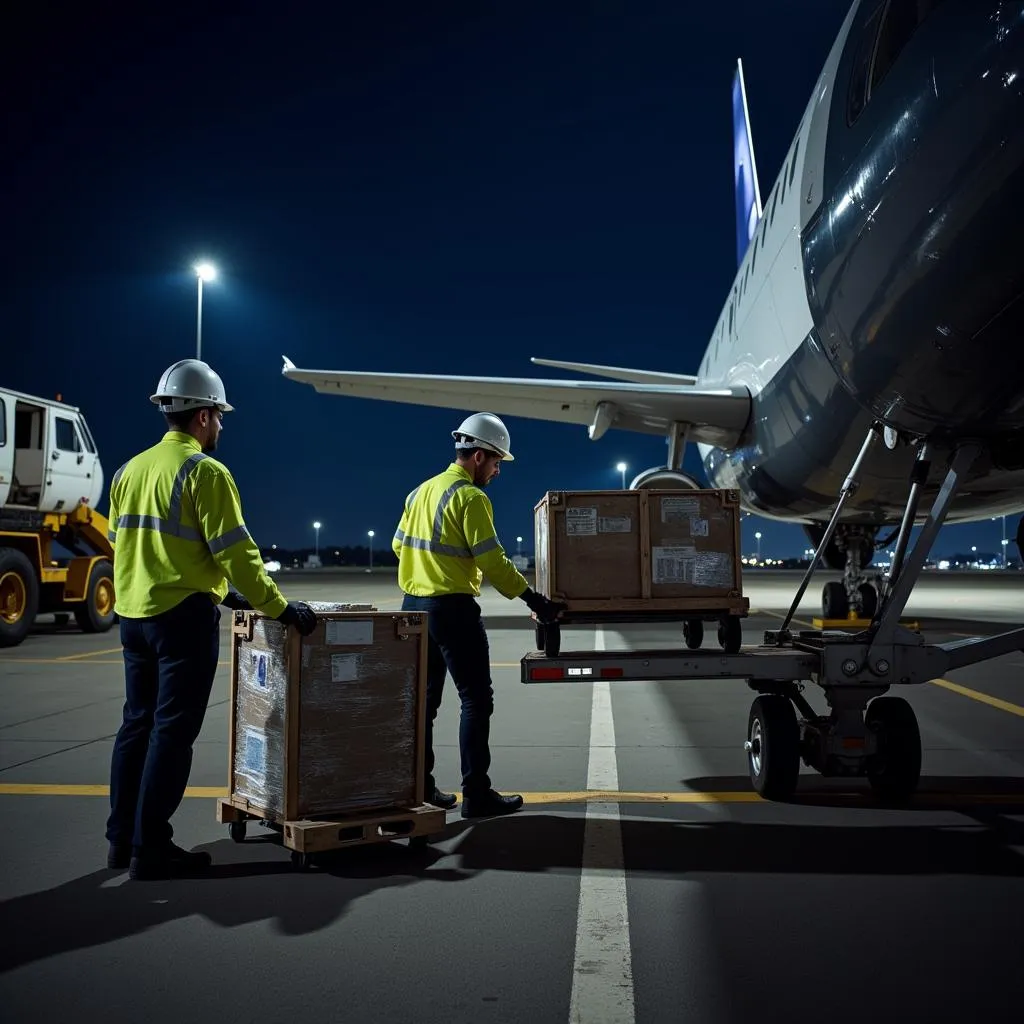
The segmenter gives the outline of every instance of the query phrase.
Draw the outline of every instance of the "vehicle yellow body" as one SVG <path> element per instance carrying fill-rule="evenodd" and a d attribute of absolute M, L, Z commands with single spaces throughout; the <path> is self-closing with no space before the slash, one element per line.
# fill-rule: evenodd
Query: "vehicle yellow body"
<path fill-rule="evenodd" d="M 0 647 L 15 647 L 25 639 L 39 614 L 55 613 L 59 621 L 74 616 L 79 627 L 87 632 L 105 632 L 114 625 L 113 545 L 108 538 L 108 519 L 94 508 L 102 495 L 103 475 L 94 440 L 80 411 L 75 407 L 0 387 Z"/>

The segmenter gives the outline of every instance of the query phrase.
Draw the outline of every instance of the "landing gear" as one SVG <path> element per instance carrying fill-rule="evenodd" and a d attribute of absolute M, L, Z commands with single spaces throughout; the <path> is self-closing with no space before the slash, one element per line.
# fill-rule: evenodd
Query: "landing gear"
<path fill-rule="evenodd" d="M 843 583 L 829 582 L 823 590 L 823 611 L 826 618 L 839 618 L 857 601 L 870 626 L 856 635 L 820 630 L 793 634 L 789 626 L 812 575 L 837 533 L 844 505 L 856 489 L 861 466 L 880 432 L 880 424 L 873 425 L 843 486 L 839 501 L 781 629 L 765 633 L 765 645 L 815 654 L 818 667 L 808 676 L 823 689 L 830 713 L 818 716 L 791 682 L 750 684 L 761 693 L 751 709 L 746 746 L 752 784 L 763 795 L 785 793 L 792 789 L 794 749 L 805 764 L 828 776 L 866 776 L 874 790 L 884 799 L 907 800 L 917 788 L 921 769 L 921 738 L 913 708 L 902 698 L 885 695 L 893 683 L 920 683 L 961 667 L 1024 648 L 1024 628 L 992 637 L 931 646 L 899 624 L 900 617 L 963 477 L 979 454 L 978 446 L 967 444 L 955 450 L 916 544 L 907 554 L 922 488 L 927 482 L 933 452 L 927 442 L 920 443 L 888 580 L 876 590 L 861 579 L 851 594 L 872 531 L 846 526 L 836 543 L 846 548 L 847 570 Z"/>

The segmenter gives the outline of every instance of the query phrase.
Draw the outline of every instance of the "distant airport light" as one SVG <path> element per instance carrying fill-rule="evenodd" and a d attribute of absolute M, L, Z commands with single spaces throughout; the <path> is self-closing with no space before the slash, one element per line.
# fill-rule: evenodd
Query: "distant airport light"
<path fill-rule="evenodd" d="M 215 279 L 217 274 L 216 268 L 210 262 L 202 262 L 194 266 L 195 272 L 200 279 L 204 281 L 211 281 Z"/>

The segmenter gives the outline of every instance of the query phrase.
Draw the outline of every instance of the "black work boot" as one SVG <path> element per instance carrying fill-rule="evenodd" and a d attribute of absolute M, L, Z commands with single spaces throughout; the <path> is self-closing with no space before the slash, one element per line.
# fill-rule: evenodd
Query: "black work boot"
<path fill-rule="evenodd" d="M 123 870 L 129 868 L 132 856 L 132 848 L 130 844 L 118 844 L 110 843 L 108 848 L 107 865 L 108 869 L 116 869 Z"/>
<path fill-rule="evenodd" d="M 189 852 L 171 843 L 167 847 L 154 850 L 140 851 L 132 856 L 129 871 L 130 878 L 134 880 L 156 880 L 185 877 L 191 877 L 204 873 L 213 861 L 210 854 L 203 851 Z"/>
<path fill-rule="evenodd" d="M 461 813 L 462 818 L 488 817 L 509 814 L 518 811 L 523 805 L 523 797 L 519 795 L 502 795 L 494 790 L 490 790 L 484 793 L 469 795 L 464 794 Z"/>
<path fill-rule="evenodd" d="M 456 794 L 446 793 L 435 787 L 432 793 L 427 796 L 426 802 L 434 806 L 448 810 L 454 808 L 458 802 Z"/>

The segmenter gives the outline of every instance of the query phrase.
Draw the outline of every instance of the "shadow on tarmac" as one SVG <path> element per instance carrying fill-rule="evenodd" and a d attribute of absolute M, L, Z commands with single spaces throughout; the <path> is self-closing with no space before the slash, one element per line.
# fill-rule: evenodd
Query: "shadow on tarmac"
<path fill-rule="evenodd" d="M 526 812 L 512 817 L 469 822 L 456 819 L 423 850 L 411 850 L 402 841 L 353 848 L 324 855 L 310 872 L 297 872 L 283 849 L 275 849 L 272 838 L 254 837 L 242 845 L 223 840 L 207 845 L 215 864 L 204 878 L 131 883 L 124 872 L 98 870 L 60 886 L 0 903 L 0 973 L 53 956 L 126 938 L 167 922 L 199 915 L 224 928 L 271 920 L 278 934 L 290 936 L 313 934 L 341 919 L 353 902 L 378 890 L 427 882 L 457 882 L 487 871 L 577 873 L 581 870 L 585 821 L 581 805 L 566 815 Z M 689 875 L 884 876 L 955 876 L 1024 877 L 1024 855 L 1011 847 L 1024 847 L 1024 823 L 1005 816 L 1005 808 L 979 808 L 974 822 L 952 826 L 907 823 L 905 814 L 893 825 L 865 824 L 819 825 L 712 819 L 703 808 L 693 808 L 703 817 L 684 821 L 644 817 L 665 809 L 624 804 L 620 823 L 593 817 L 590 828 L 612 834 L 619 827 L 626 872 L 680 881 Z M 617 867 L 599 856 L 610 845 L 596 841 L 590 845 L 598 859 L 587 867 Z M 988 793 L 1000 780 L 985 780 Z"/>

